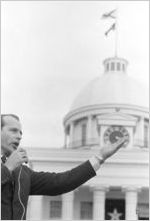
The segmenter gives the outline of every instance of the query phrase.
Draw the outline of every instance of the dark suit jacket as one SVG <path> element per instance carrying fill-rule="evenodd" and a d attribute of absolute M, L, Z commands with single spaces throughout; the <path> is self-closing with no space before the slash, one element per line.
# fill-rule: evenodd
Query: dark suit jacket
<path fill-rule="evenodd" d="M 28 199 L 29 195 L 46 195 L 53 196 L 66 193 L 73 190 L 81 185 L 91 178 L 95 176 L 96 174 L 94 170 L 89 161 L 86 162 L 71 170 L 64 172 L 60 173 L 40 172 L 36 172 L 32 170 L 26 166 L 22 166 L 15 169 L 11 175 L 9 171 L 2 163 L 1 182 L 1 220 L 21 220 L 26 218 L 26 211 Z"/>

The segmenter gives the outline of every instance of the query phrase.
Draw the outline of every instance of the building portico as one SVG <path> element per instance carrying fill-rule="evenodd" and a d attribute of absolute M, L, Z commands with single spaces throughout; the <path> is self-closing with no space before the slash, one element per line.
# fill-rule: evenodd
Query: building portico
<path fill-rule="evenodd" d="M 32 214 L 32 220 L 36 220 L 38 217 L 42 217 L 42 214 L 45 214 L 43 219 L 48 219 L 50 214 L 50 209 L 55 209 L 51 207 L 51 202 L 60 202 L 61 207 L 57 207 L 57 212 L 61 214 L 61 217 L 56 218 L 59 220 L 80 220 L 84 219 L 89 220 L 95 220 L 99 221 L 109 219 L 115 219 L 115 217 L 118 217 L 117 220 L 138 220 L 142 214 L 137 214 L 141 209 L 142 202 L 140 198 L 139 199 L 139 194 L 144 196 L 145 192 L 148 194 L 148 188 L 143 191 L 143 190 L 136 186 L 132 187 L 131 186 L 125 187 L 113 187 L 97 186 L 93 187 L 89 186 L 85 186 L 76 190 L 58 197 L 33 197 L 30 200 L 30 208 L 28 213 Z M 144 215 L 148 217 L 148 207 L 145 207 L 145 211 L 147 208 L 147 213 L 146 210 Z M 148 196 L 146 201 L 148 205 Z M 38 211 L 34 208 L 38 207 Z M 43 205 L 43 200 L 46 202 Z M 53 219 L 54 217 L 50 218 Z"/>
<path fill-rule="evenodd" d="M 90 180 L 85 184 L 74 191 L 69 193 L 54 197 L 46 196 L 32 196 L 29 201 L 28 212 L 28 220 L 37 220 L 37 217 L 42 217 L 42 219 L 73 220 L 98 220 L 111 219 L 112 216 L 119 216 L 118 219 L 135 220 L 140 219 L 140 217 L 148 217 L 148 201 L 149 203 L 148 194 L 149 192 L 148 187 L 149 183 L 148 178 L 148 169 L 147 165 L 148 161 L 148 150 L 142 151 L 138 150 L 136 149 L 123 149 L 103 164 L 97 173 L 97 176 Z M 90 149 L 79 150 L 77 149 L 73 150 L 67 149 L 47 149 L 40 148 L 37 150 L 30 148 L 28 152 L 31 157 L 32 163 L 31 167 L 37 171 L 51 171 L 62 172 L 76 166 L 85 161 L 98 152 L 96 148 L 92 150 Z M 37 205 L 39 210 L 36 212 Z"/>

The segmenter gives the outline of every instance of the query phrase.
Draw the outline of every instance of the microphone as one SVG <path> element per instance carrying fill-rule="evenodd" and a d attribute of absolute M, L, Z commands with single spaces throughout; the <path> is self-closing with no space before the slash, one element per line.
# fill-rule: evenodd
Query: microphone
<path fill-rule="evenodd" d="M 5 155 L 2 155 L 1 158 L 2 163 L 5 164 L 5 163 L 7 159 Z"/>

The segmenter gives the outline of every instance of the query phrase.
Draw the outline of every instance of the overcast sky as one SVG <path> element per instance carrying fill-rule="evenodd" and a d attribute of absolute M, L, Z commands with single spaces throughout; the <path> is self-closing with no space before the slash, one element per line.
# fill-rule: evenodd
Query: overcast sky
<path fill-rule="evenodd" d="M 117 8 L 118 16 L 118 55 L 129 61 L 128 71 L 128 75 L 140 81 L 148 87 L 149 77 L 149 1 L 50 1 L 1 1 L 1 44 L 2 48 L 1 53 L 2 56 L 1 61 L 1 100 L 1 113 L 14 113 L 20 116 L 23 127 L 23 135 L 22 146 L 49 147 L 62 147 L 64 143 L 64 131 L 62 122 L 65 115 L 69 112 L 71 104 L 81 89 L 91 80 L 103 74 L 103 67 L 102 63 L 105 58 L 114 56 L 115 31 L 111 32 L 107 38 L 104 33 L 111 25 L 113 21 L 111 19 L 106 21 L 101 19 L 102 14 Z"/>

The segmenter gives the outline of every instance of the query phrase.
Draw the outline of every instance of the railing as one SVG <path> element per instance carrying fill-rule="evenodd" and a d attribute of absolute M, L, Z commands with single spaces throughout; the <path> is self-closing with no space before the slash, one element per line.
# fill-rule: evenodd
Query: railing
<path fill-rule="evenodd" d="M 69 143 L 69 147 L 73 148 L 88 147 L 96 145 L 100 144 L 99 143 L 99 142 L 98 138 L 90 138 L 92 139 L 81 140 L 77 140 L 73 142 Z"/>
<path fill-rule="evenodd" d="M 90 148 L 92 146 L 99 145 L 99 139 L 97 138 L 90 138 L 92 139 L 81 140 L 83 139 L 77 140 L 68 144 L 68 147 L 75 149 L 78 148 Z M 141 148 L 148 148 L 149 146 L 149 142 L 147 140 L 143 140 L 143 141 L 139 139 L 140 140 L 136 139 L 133 145 L 135 146 L 139 146 Z"/>

